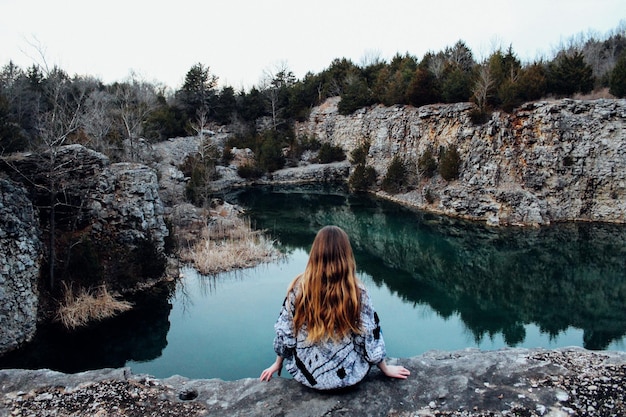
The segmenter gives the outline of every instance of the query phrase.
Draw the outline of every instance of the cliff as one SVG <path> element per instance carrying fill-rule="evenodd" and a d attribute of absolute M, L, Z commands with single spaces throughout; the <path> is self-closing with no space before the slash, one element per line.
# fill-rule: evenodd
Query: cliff
<path fill-rule="evenodd" d="M 32 339 L 36 330 L 38 299 L 37 283 L 41 264 L 41 244 L 37 213 L 29 199 L 25 189 L 6 180 L 0 179 L 0 340 L 0 353 L 14 349 L 21 344 Z"/>
<path fill-rule="evenodd" d="M 348 153 L 367 142 L 369 146 L 367 165 L 374 167 L 380 180 L 385 175 L 394 156 L 400 156 L 413 171 L 417 171 L 417 161 L 429 148 L 436 156 L 442 147 L 456 146 L 461 158 L 459 178 L 448 182 L 436 175 L 430 179 L 418 174 L 409 191 L 394 195 L 379 193 L 387 198 L 425 210 L 452 216 L 484 221 L 492 225 L 539 225 L 562 221 L 595 221 L 624 223 L 626 215 L 626 100 L 598 100 L 592 101 L 564 100 L 527 103 L 510 114 L 494 112 L 489 120 L 482 124 L 473 123 L 471 116 L 473 106 L 468 103 L 416 107 L 406 106 L 376 106 L 359 110 L 348 116 L 341 116 L 337 110 L 338 98 L 334 98 L 313 109 L 308 121 L 298 124 L 298 135 L 306 135 L 341 147 Z"/>
<path fill-rule="evenodd" d="M 145 165 L 132 163 L 112 163 L 103 155 L 79 145 L 70 145 L 56 149 L 53 158 L 48 154 L 20 154 L 0 159 L 0 272 L 0 354 L 16 349 L 34 336 L 38 320 L 51 314 L 51 305 L 59 296 L 61 288 L 60 281 L 67 279 L 75 284 L 87 287 L 105 282 L 110 290 L 117 291 L 133 289 L 148 278 L 161 278 L 165 265 L 163 252 L 168 231 L 163 217 L 164 207 L 160 198 L 156 172 Z M 43 263 L 44 243 L 53 246 L 58 278 L 50 278 L 49 263 Z M 50 206 L 55 208 L 53 224 Z"/>
<path fill-rule="evenodd" d="M 537 416 L 565 417 L 570 415 L 601 416 L 623 416 L 626 412 L 624 381 L 626 374 L 626 352 L 591 352 L 580 349 L 542 350 L 508 349 L 497 351 L 480 351 L 471 349 L 457 352 L 429 352 L 420 356 L 396 361 L 413 371 L 408 380 L 389 380 L 377 369 L 373 369 L 363 382 L 353 389 L 342 392 L 321 393 L 304 387 L 292 379 L 275 378 L 268 382 L 250 379 L 227 382 L 220 380 L 191 380 L 177 375 L 160 381 L 145 375 L 134 375 L 127 369 L 112 369 L 72 374 L 64 374 L 50 371 L 0 370 L 0 416 L 34 415 L 41 416 L 134 416 L 138 415 L 179 416 L 296 416 L 300 417 L 347 416 Z"/>

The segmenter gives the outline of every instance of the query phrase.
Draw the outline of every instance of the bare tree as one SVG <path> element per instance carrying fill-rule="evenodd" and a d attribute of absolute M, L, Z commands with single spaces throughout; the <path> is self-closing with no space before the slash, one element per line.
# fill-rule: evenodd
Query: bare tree
<path fill-rule="evenodd" d="M 282 109 L 284 95 L 288 88 L 294 84 L 296 80 L 294 75 L 285 62 L 282 62 L 275 65 L 273 69 L 265 69 L 261 82 L 261 90 L 267 98 L 269 103 L 272 120 L 272 125 L 275 130 L 278 125 L 279 114 Z"/>
<path fill-rule="evenodd" d="M 93 139 L 92 147 L 96 150 L 105 154 L 109 155 L 110 151 L 110 147 L 107 142 L 106 138 L 114 127 L 114 121 L 112 112 L 114 108 L 115 101 L 115 97 L 106 91 L 102 90 L 97 90 L 90 93 L 85 102 L 85 110 L 81 117 L 81 125 L 87 135 Z"/>
<path fill-rule="evenodd" d="M 48 249 L 49 273 L 49 287 L 54 289 L 55 279 L 56 257 L 57 211 L 60 206 L 68 204 L 67 199 L 62 197 L 65 192 L 64 178 L 74 167 L 70 165 L 71 160 L 64 158 L 61 162 L 59 155 L 63 146 L 67 144 L 70 137 L 78 128 L 84 101 L 87 95 L 86 84 L 73 83 L 63 71 L 55 67 L 47 75 L 44 85 L 44 97 L 49 106 L 48 110 L 40 115 L 38 125 L 40 144 L 39 154 L 43 165 L 42 170 L 45 174 L 43 180 L 35 181 L 35 186 L 41 189 L 48 197 L 48 206 L 39 207 L 48 211 L 48 223 L 49 245 Z"/>
<path fill-rule="evenodd" d="M 473 89 L 473 93 L 479 107 L 481 111 L 485 110 L 488 97 L 490 91 L 494 84 L 494 80 L 491 73 L 490 67 L 488 62 L 484 62 L 479 68 L 478 77 Z"/>
<path fill-rule="evenodd" d="M 196 134 L 199 138 L 202 143 L 204 140 L 204 136 L 209 130 L 209 123 L 208 110 L 201 108 L 196 111 L 196 119 L 190 123 L 190 127 Z"/>
<path fill-rule="evenodd" d="M 131 160 L 135 160 L 136 156 L 135 143 L 142 133 L 143 129 L 143 125 L 149 114 L 155 109 L 157 102 L 157 97 L 153 85 L 140 79 L 133 72 L 127 82 L 115 85 L 114 94 L 116 98 L 117 110 L 130 144 L 130 154 Z"/>

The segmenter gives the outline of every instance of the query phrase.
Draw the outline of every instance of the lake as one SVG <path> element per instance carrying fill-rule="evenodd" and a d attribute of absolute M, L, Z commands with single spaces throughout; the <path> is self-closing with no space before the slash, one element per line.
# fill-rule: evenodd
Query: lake
<path fill-rule="evenodd" d="M 0 359 L 1 367 L 48 368 L 71 372 L 104 367 L 130 366 L 134 373 L 146 373 L 161 378 L 177 374 L 192 378 L 218 378 L 229 380 L 257 376 L 276 357 L 272 349 L 273 327 L 290 281 L 304 269 L 315 233 L 324 225 L 336 224 L 349 234 L 355 253 L 359 277 L 367 287 L 379 316 L 390 357 L 409 357 L 431 350 L 454 350 L 472 347 L 491 350 L 509 346 L 553 348 L 578 345 L 590 349 L 624 350 L 626 330 L 626 228 L 622 225 L 568 223 L 539 228 L 500 228 L 423 213 L 364 195 L 352 195 L 339 188 L 314 186 L 253 188 L 234 192 L 226 197 L 243 205 L 254 226 L 267 232 L 285 255 L 280 261 L 206 278 L 190 268 L 183 268 L 183 280 L 137 302 L 139 307 L 133 312 L 73 334 L 56 329 L 44 329 L 30 346 Z"/>

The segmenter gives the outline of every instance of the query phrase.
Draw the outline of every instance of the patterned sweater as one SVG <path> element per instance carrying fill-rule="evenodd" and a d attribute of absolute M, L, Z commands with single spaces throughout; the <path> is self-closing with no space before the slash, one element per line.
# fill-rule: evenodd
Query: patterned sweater
<path fill-rule="evenodd" d="M 360 286 L 361 320 L 363 334 L 354 334 L 347 336 L 340 342 L 334 342 L 330 340 L 313 344 L 306 340 L 307 336 L 306 325 L 298 332 L 296 337 L 293 330 L 293 315 L 295 308 L 297 286 L 286 297 L 275 325 L 276 336 L 274 340 L 274 351 L 283 358 L 285 366 L 289 373 L 298 381 L 309 387 L 321 390 L 337 389 L 351 386 L 361 381 L 367 374 L 372 364 L 377 364 L 385 358 L 385 346 L 377 315 L 372 306 L 370 298 L 365 288 Z"/>

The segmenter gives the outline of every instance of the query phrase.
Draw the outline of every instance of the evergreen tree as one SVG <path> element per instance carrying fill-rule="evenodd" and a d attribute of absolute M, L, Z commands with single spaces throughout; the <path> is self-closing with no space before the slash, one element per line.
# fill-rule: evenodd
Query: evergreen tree
<path fill-rule="evenodd" d="M 338 110 L 340 114 L 345 115 L 350 114 L 356 110 L 370 105 L 374 102 L 370 91 L 364 79 L 358 76 L 352 76 L 348 81 L 343 93 L 341 95 L 341 100 L 338 105 Z"/>
<path fill-rule="evenodd" d="M 626 52 L 623 52 L 617 62 L 614 68 L 611 73 L 610 78 L 609 85 L 610 89 L 610 93 L 619 98 L 626 98 Z"/>
<path fill-rule="evenodd" d="M 441 97 L 437 80 L 434 74 L 433 74 L 425 68 L 418 68 L 414 73 L 407 92 L 407 99 L 409 104 L 418 107 L 424 105 L 436 103 L 440 101 Z"/>
<path fill-rule="evenodd" d="M 547 88 L 547 80 L 545 68 L 541 63 L 534 63 L 528 66 L 527 66 L 520 71 L 518 83 L 518 88 L 519 96 L 522 101 L 529 101 L 541 99 L 546 94 Z"/>
<path fill-rule="evenodd" d="M 200 112 L 209 113 L 215 94 L 214 90 L 217 84 L 217 76 L 210 74 L 209 67 L 197 62 L 187 73 L 184 82 L 180 90 L 176 92 L 176 97 L 182 108 L 190 119 L 195 117 Z"/>
<path fill-rule="evenodd" d="M 583 54 L 578 51 L 570 55 L 563 53 L 549 64 L 549 91 L 560 96 L 570 96 L 576 93 L 587 93 L 591 91 L 594 85 L 594 80 L 592 74 L 592 68 L 585 63 Z"/>

